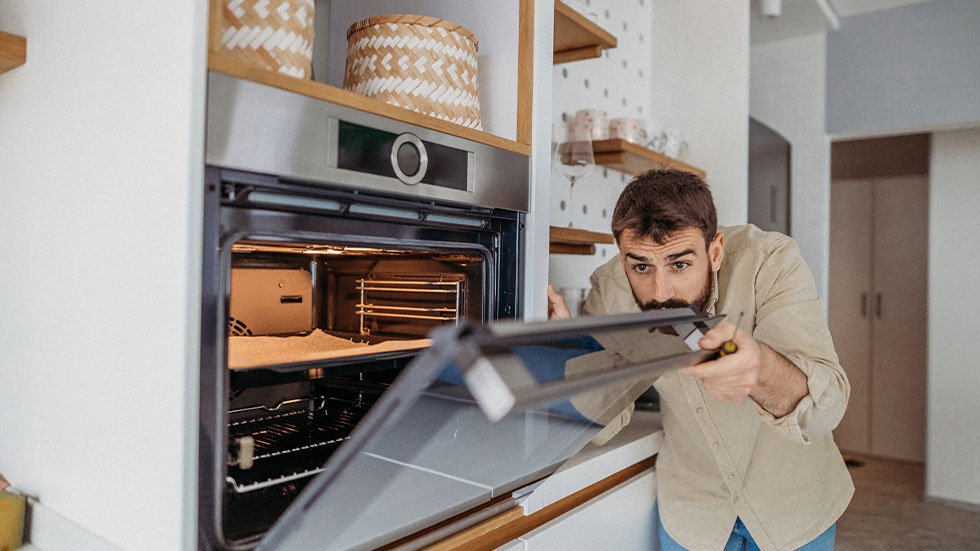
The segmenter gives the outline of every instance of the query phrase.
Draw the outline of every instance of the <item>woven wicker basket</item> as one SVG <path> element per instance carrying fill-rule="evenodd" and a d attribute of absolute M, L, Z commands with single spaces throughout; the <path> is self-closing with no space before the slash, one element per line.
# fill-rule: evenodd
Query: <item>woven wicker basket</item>
<path fill-rule="evenodd" d="M 439 19 L 415 15 L 384 15 L 355 22 L 348 30 L 348 46 L 343 87 L 353 92 L 472 128 L 482 129 L 478 91 L 477 57 L 478 42 L 473 34 L 461 26 Z"/>
<path fill-rule="evenodd" d="M 221 51 L 245 61 L 296 77 L 307 78 L 311 76 L 315 0 L 223 0 Z"/>

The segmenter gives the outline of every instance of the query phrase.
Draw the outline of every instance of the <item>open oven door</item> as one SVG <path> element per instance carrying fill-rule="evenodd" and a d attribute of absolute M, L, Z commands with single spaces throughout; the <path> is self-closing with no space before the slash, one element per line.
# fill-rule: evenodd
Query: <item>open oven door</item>
<path fill-rule="evenodd" d="M 534 323 L 503 322 L 482 326 L 465 324 L 432 332 L 433 345 L 414 359 L 354 430 L 347 442 L 331 456 L 324 469 L 302 492 L 258 546 L 262 551 L 375 549 L 520 488 L 551 473 L 586 444 L 606 425 L 665 372 L 705 361 L 713 352 L 697 349 L 696 340 L 718 317 L 708 318 L 693 308 L 614 316 L 578 318 Z M 657 328 L 673 328 L 676 335 L 668 335 Z"/>

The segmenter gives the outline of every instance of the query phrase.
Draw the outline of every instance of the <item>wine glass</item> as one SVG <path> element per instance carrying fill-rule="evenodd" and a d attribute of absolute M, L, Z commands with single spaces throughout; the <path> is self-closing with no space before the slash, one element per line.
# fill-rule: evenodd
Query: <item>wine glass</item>
<path fill-rule="evenodd" d="M 571 212 L 573 203 L 572 199 L 576 181 L 589 175 L 595 167 L 591 135 L 588 131 L 576 129 L 569 126 L 559 125 L 562 136 L 557 138 L 553 137 L 554 141 L 553 155 L 553 165 L 557 167 L 562 174 L 569 179 L 569 192 L 568 207 Z M 573 224 L 569 219 L 568 226 L 572 228 Z"/>

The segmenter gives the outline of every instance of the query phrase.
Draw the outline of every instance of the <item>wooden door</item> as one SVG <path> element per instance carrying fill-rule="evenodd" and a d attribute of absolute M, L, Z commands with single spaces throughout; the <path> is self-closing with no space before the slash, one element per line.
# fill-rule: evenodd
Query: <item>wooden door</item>
<path fill-rule="evenodd" d="M 831 213 L 828 300 L 829 326 L 839 358 L 851 385 L 851 395 L 845 415 L 834 433 L 837 444 L 843 450 L 854 453 L 871 453 L 871 400 L 872 352 L 871 343 L 872 327 L 871 312 L 874 221 L 873 210 L 873 186 L 871 180 L 833 180 L 831 192 Z"/>
<path fill-rule="evenodd" d="M 928 181 L 924 176 L 910 176 L 875 180 L 874 192 L 875 210 L 874 259 L 874 310 L 872 352 L 874 366 L 871 386 L 872 406 L 871 412 L 872 426 L 871 450 L 874 455 L 914 461 L 925 461 L 925 418 L 927 278 Z"/>

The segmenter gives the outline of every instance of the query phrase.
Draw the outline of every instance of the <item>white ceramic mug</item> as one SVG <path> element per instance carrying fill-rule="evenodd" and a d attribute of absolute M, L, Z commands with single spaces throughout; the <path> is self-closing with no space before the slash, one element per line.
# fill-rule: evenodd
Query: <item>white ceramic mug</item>
<path fill-rule="evenodd" d="M 584 109 L 576 112 L 575 120 L 571 126 L 571 136 L 573 140 L 580 141 L 589 140 L 594 141 L 608 139 L 609 135 L 609 123 L 606 111 L 594 109 Z"/>
<path fill-rule="evenodd" d="M 630 142 L 642 145 L 647 142 L 647 131 L 645 130 L 643 122 L 637 119 L 627 118 L 618 118 L 610 121 L 610 137 L 623 139 Z"/>
<path fill-rule="evenodd" d="M 666 156 L 676 159 L 678 159 L 685 150 L 686 152 L 687 143 L 681 137 L 680 132 L 674 129 L 665 129 L 662 135 L 662 142 L 659 151 Z"/>

